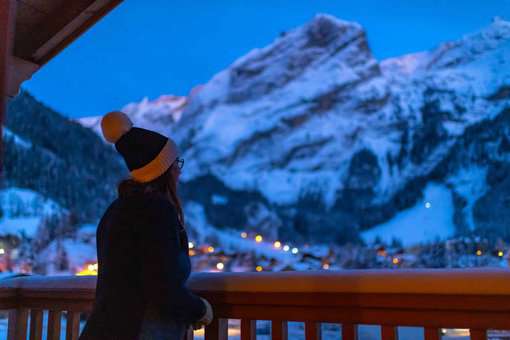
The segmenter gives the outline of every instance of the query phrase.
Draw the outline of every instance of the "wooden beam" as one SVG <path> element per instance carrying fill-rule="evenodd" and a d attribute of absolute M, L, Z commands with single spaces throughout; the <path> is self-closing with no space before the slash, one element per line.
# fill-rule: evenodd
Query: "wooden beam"
<path fill-rule="evenodd" d="M 40 39 L 36 45 L 24 46 L 20 45 L 19 55 L 24 57 L 40 65 L 43 65 L 56 55 L 107 14 L 122 2 L 122 0 L 97 0 L 89 3 L 90 5 L 77 14 L 68 22 L 55 22 L 55 18 L 59 16 L 60 12 L 50 16 L 47 21 L 42 23 L 37 31 L 44 31 L 51 32 L 50 36 L 47 35 Z M 79 3 L 73 8 L 69 9 L 70 13 L 83 3 L 75 0 L 74 3 Z"/>
<path fill-rule="evenodd" d="M 20 87 L 23 82 L 31 78 L 32 75 L 39 69 L 39 65 L 30 62 L 16 57 L 17 56 L 12 56 L 11 61 L 9 67 L 9 78 L 7 92 L 7 97 L 15 97 L 19 92 Z"/>
<path fill-rule="evenodd" d="M 14 36 L 16 12 L 16 0 L 2 0 L 0 3 L 0 180 L 3 180 L 3 145 L 2 141 L 3 133 L 3 124 L 4 124 L 7 107 L 7 95 L 9 83 L 9 71 L 10 59 L 12 55 Z"/>

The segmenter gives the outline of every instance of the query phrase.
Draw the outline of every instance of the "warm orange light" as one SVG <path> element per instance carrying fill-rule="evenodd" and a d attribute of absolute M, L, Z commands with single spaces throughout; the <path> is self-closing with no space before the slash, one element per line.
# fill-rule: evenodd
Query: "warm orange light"
<path fill-rule="evenodd" d="M 479 248 L 476 252 L 477 257 L 478 256 L 481 256 L 482 254 L 482 252 Z"/>
<path fill-rule="evenodd" d="M 90 271 L 87 269 L 81 271 L 76 273 L 75 275 L 78 276 L 95 275 L 96 276 L 98 275 L 96 271 Z"/>
<path fill-rule="evenodd" d="M 91 275 L 98 275 L 98 263 L 90 263 L 86 265 L 85 268 L 74 274 L 78 276 Z"/>
<path fill-rule="evenodd" d="M 196 255 L 196 251 L 193 249 L 189 249 L 189 256 L 192 256 Z"/>
<path fill-rule="evenodd" d="M 392 263 L 394 264 L 398 264 L 400 262 L 399 258 L 396 258 L 396 257 L 392 259 Z"/>
<path fill-rule="evenodd" d="M 214 253 L 214 247 L 210 246 L 207 248 L 208 252 L 212 253 L 213 251 Z"/>
<path fill-rule="evenodd" d="M 263 270 L 262 266 L 258 265 L 260 266 L 256 266 L 256 271 L 259 272 Z"/>
<path fill-rule="evenodd" d="M 255 241 L 259 243 L 262 242 L 263 238 L 261 235 L 256 235 L 255 240 Z"/>
<path fill-rule="evenodd" d="M 281 246 L 281 242 L 277 241 L 274 242 L 274 247 L 279 249 Z"/>

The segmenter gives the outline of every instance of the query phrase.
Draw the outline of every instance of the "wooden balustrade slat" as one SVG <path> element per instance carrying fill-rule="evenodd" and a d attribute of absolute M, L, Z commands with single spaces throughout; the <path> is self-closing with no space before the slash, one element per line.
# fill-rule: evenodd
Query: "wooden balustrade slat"
<path fill-rule="evenodd" d="M 8 335 L 7 340 L 26 340 L 27 331 L 28 315 L 29 310 L 26 308 L 16 308 L 18 309 L 9 310 L 8 317 Z"/>
<path fill-rule="evenodd" d="M 77 340 L 79 334 L 79 330 L 80 312 L 68 311 L 67 310 L 66 327 L 66 340 Z"/>
<path fill-rule="evenodd" d="M 381 339 L 384 340 L 396 340 L 397 338 L 397 327 L 389 325 L 382 325 L 381 328 Z"/>
<path fill-rule="evenodd" d="M 271 321 L 272 340 L 288 340 L 288 325 L 287 321 L 283 320 L 276 319 Z"/>
<path fill-rule="evenodd" d="M 204 340 L 228 340 L 228 319 L 216 318 L 214 318 L 212 322 L 208 325 L 205 328 L 205 335 Z"/>
<path fill-rule="evenodd" d="M 349 323 L 343 323 L 341 327 L 342 340 L 357 340 L 357 326 L 353 324 Z"/>
<path fill-rule="evenodd" d="M 255 340 L 256 338 L 256 320 L 245 319 L 241 319 L 241 340 Z"/>
<path fill-rule="evenodd" d="M 470 339 L 473 340 L 486 340 L 487 338 L 487 332 L 486 330 L 474 329 L 470 329 Z"/>
<path fill-rule="evenodd" d="M 306 321 L 305 324 L 305 339 L 308 340 L 320 340 L 321 338 L 321 324 L 320 322 L 310 321 Z"/>
<path fill-rule="evenodd" d="M 439 328 L 430 327 L 426 327 L 424 331 L 425 339 L 426 340 L 439 340 L 441 339 L 440 330 Z"/>
<path fill-rule="evenodd" d="M 29 339 L 32 340 L 41 340 L 42 338 L 43 326 L 43 311 L 40 309 L 32 309 L 30 312 L 30 330 Z"/>
<path fill-rule="evenodd" d="M 48 317 L 47 340 L 60 340 L 61 322 L 61 317 L 62 311 L 49 310 Z"/>

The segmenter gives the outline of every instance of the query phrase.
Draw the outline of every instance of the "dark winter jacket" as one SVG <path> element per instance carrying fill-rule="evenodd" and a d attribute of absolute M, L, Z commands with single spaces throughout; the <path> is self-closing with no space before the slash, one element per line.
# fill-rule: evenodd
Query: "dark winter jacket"
<path fill-rule="evenodd" d="M 138 338 L 144 315 L 156 315 L 162 319 L 168 318 L 190 324 L 200 319 L 205 314 L 205 306 L 201 299 L 186 288 L 185 282 L 189 276 L 191 268 L 188 252 L 188 241 L 186 233 L 180 224 L 174 206 L 161 196 L 155 195 L 149 196 L 138 194 L 125 198 L 118 198 L 108 208 L 100 221 L 96 235 L 98 263 L 99 269 L 93 310 L 78 340 L 133 340 Z"/>

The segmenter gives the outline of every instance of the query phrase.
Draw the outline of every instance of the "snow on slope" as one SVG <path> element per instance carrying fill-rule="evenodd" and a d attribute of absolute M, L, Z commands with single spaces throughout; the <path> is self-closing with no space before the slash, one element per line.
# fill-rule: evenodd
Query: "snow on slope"
<path fill-rule="evenodd" d="M 510 58 L 510 23 L 498 19 L 486 28 L 456 41 L 444 43 L 433 49 L 378 62 L 373 58 L 361 25 L 321 14 L 306 24 L 286 33 L 267 46 L 255 49 L 237 60 L 187 97 L 176 116 L 170 108 L 162 110 L 159 102 L 145 100 L 139 104 L 130 104 L 126 108 L 137 125 L 155 129 L 176 139 L 184 152 L 186 168 L 181 177 L 186 183 L 211 173 L 230 189 L 260 192 L 269 203 L 293 206 L 304 193 L 319 192 L 327 208 L 334 207 L 338 210 L 354 201 L 353 206 L 345 209 L 365 225 L 374 225 L 361 216 L 366 208 L 381 207 L 394 214 L 400 207 L 390 206 L 394 197 L 417 178 L 427 178 L 448 155 L 451 149 L 471 126 L 499 115 L 510 102 Z M 463 197 L 485 183 L 469 181 L 470 164 L 457 174 L 450 174 L 446 180 L 453 191 Z M 471 229 L 474 225 L 470 210 L 477 199 L 472 195 L 465 212 Z"/>
<path fill-rule="evenodd" d="M 30 142 L 19 136 L 6 127 L 4 126 L 3 125 L 2 130 L 3 138 L 9 139 L 13 139 L 14 142 L 24 148 L 29 148 L 33 145 Z"/>
<path fill-rule="evenodd" d="M 38 260 L 42 263 L 46 264 L 47 275 L 56 275 L 74 273 L 80 271 L 86 262 L 97 262 L 97 252 L 95 243 L 86 243 L 81 241 L 68 238 L 66 238 L 59 241 L 55 240 L 53 241 L 44 249 L 38 254 Z M 57 242 L 61 242 L 60 244 L 61 248 L 65 251 L 69 266 L 69 269 L 62 272 L 57 269 L 56 264 L 59 255 Z"/>
<path fill-rule="evenodd" d="M 29 237 L 33 237 L 40 223 L 45 216 L 66 211 L 61 206 L 52 200 L 46 198 L 34 191 L 27 189 L 12 187 L 0 191 L 0 204 L 3 214 L 0 220 L 0 235 L 19 235 L 22 233 Z"/>
<path fill-rule="evenodd" d="M 182 97 L 170 95 L 163 95 L 154 100 L 150 100 L 145 96 L 141 102 L 129 103 L 120 110 L 128 114 L 134 125 L 159 132 L 168 135 L 169 127 L 179 120 L 187 101 L 187 97 Z M 100 122 L 101 116 L 96 117 L 83 117 L 76 120 L 84 126 L 92 129 L 101 136 L 101 131 Z"/>
<path fill-rule="evenodd" d="M 454 210 L 451 192 L 446 186 L 438 184 L 429 184 L 425 189 L 423 199 L 413 207 L 399 213 L 389 221 L 362 233 L 362 237 L 366 242 L 371 243 L 378 237 L 389 244 L 393 238 L 400 240 L 404 246 L 410 246 L 424 242 L 431 242 L 437 239 L 445 239 L 453 235 L 455 231 L 453 220 L 453 214 Z"/>
<path fill-rule="evenodd" d="M 212 226 L 208 223 L 202 206 L 194 202 L 189 202 L 185 204 L 186 221 L 192 228 L 189 233 L 190 241 L 197 241 L 199 244 L 210 243 L 209 240 L 213 239 L 218 242 L 225 251 L 230 252 L 238 252 L 243 253 L 252 251 L 259 256 L 264 255 L 268 257 L 272 257 L 284 262 L 285 264 L 292 263 L 295 256 L 289 252 L 284 252 L 283 250 L 274 248 L 271 242 L 265 242 L 257 243 L 253 240 L 241 238 L 238 230 L 220 230 Z"/>
<path fill-rule="evenodd" d="M 187 168 L 182 177 L 185 181 L 207 173 L 213 173 L 233 189 L 259 190 L 271 203 L 293 204 L 302 193 L 311 190 L 320 190 L 326 203 L 330 206 L 352 176 L 348 171 L 354 155 L 365 148 L 375 155 L 381 173 L 371 186 L 376 192 L 373 203 L 384 202 L 411 179 L 429 173 L 447 153 L 458 137 L 472 124 L 495 116 L 507 105 L 507 101 L 491 101 L 487 98 L 510 79 L 509 60 L 502 57 L 510 53 L 510 37 L 506 22 L 496 22 L 480 33 L 468 36 L 457 42 L 442 45 L 435 50 L 385 61 L 382 66 L 373 58 L 367 46 L 365 34 L 359 25 L 338 20 L 328 15 L 319 15 L 309 23 L 292 31 L 265 48 L 254 50 L 214 77 L 188 103 L 181 119 L 173 128 L 173 135 L 187 148 L 184 155 L 187 160 Z M 421 161 L 407 161 L 396 172 L 387 159 L 397 159 L 402 149 L 402 136 L 406 129 L 412 138 L 426 128 L 428 117 L 421 116 L 426 103 L 437 103 L 438 109 L 448 113 L 441 123 L 447 134 L 440 144 L 423 155 Z M 460 54 L 469 56 L 454 64 Z M 421 145 L 427 140 L 416 140 Z"/>

